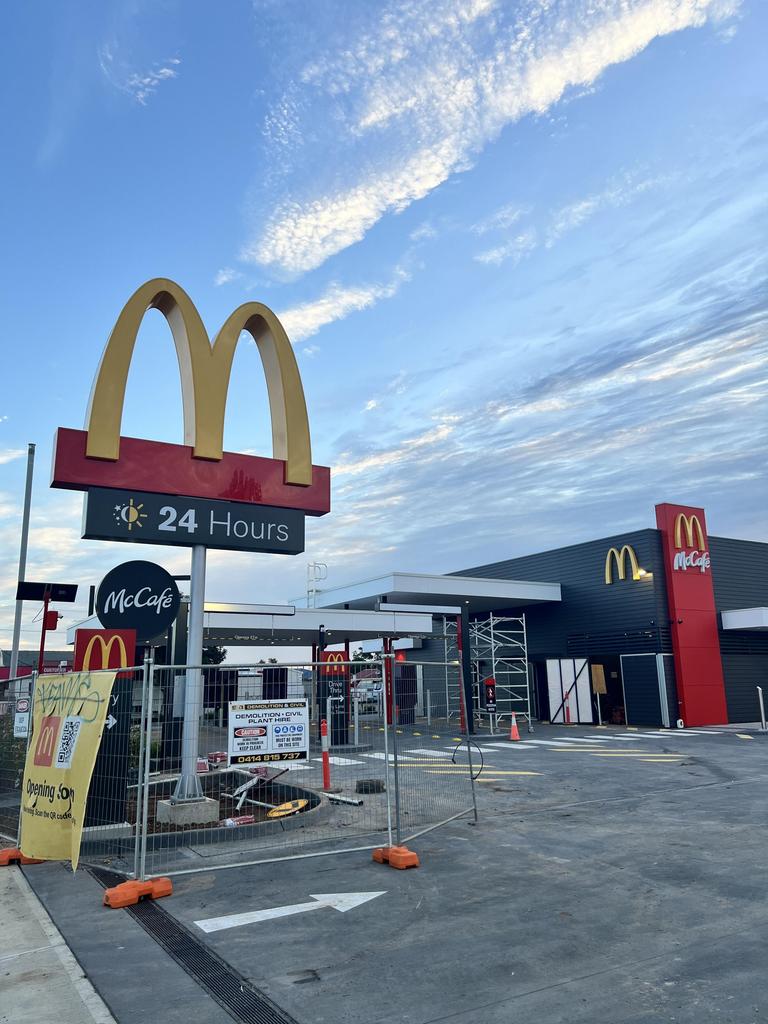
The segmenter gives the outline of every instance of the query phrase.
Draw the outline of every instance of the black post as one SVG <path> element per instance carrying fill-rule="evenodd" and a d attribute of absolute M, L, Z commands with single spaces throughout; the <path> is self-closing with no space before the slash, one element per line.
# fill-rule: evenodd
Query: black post
<path fill-rule="evenodd" d="M 463 682 L 467 731 L 469 735 L 474 734 L 473 694 L 471 660 L 471 643 L 468 605 L 462 604 L 460 621 L 461 641 L 462 678 Z"/>

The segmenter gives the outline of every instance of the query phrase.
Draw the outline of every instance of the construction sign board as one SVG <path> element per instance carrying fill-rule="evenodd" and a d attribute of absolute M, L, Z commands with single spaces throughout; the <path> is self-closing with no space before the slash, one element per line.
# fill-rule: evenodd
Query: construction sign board
<path fill-rule="evenodd" d="M 32 735 L 28 746 L 23 781 L 21 839 L 21 851 L 27 857 L 46 860 L 71 860 L 73 871 L 77 867 L 88 792 L 110 702 L 115 671 L 39 676 L 35 689 L 32 719 Z"/>
<path fill-rule="evenodd" d="M 286 761 L 308 760 L 309 740 L 309 717 L 307 700 L 276 701 L 229 702 L 228 745 L 228 758 L 230 766 Z"/>

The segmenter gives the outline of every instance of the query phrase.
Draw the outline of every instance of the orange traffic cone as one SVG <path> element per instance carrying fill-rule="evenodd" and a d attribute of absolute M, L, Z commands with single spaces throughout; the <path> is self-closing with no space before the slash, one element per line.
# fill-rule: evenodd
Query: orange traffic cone
<path fill-rule="evenodd" d="M 509 737 L 508 737 L 510 741 L 520 741 L 520 736 L 518 728 L 516 721 L 516 717 L 515 713 L 512 713 Z"/>

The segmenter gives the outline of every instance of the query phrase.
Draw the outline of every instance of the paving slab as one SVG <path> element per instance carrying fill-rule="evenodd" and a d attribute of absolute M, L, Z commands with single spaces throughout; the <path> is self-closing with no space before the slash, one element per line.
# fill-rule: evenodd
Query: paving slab
<path fill-rule="evenodd" d="M 69 867 L 57 862 L 24 867 L 23 871 L 31 886 L 42 901 L 85 972 L 119 1024 L 195 1024 L 199 1021 L 209 1024 L 231 1024 L 231 1017 L 123 910 L 112 910 L 102 905 L 104 888 L 85 870 L 79 869 L 74 875 Z"/>
<path fill-rule="evenodd" d="M 0 956 L 0 1023 L 16 1024 L 114 1024 L 114 1019 L 86 977 L 17 866 L 0 868 L 0 933 L 3 941 Z"/>

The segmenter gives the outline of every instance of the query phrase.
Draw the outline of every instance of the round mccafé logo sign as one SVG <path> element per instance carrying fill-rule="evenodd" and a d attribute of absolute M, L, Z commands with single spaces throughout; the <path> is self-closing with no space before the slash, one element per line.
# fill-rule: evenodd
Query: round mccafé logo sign
<path fill-rule="evenodd" d="M 146 642 L 163 634 L 176 619 L 180 605 L 180 593 L 172 576 L 158 564 L 142 560 L 133 560 L 117 566 L 106 575 L 99 586 L 96 597 L 96 614 L 104 628 L 117 629 L 136 629 L 137 642 Z"/>

